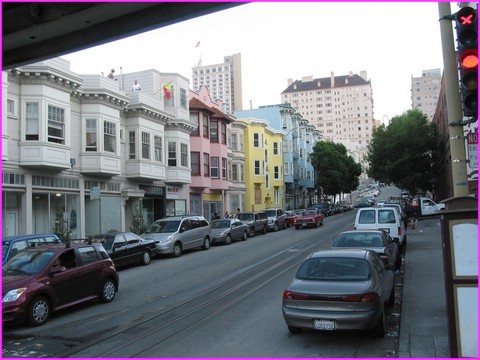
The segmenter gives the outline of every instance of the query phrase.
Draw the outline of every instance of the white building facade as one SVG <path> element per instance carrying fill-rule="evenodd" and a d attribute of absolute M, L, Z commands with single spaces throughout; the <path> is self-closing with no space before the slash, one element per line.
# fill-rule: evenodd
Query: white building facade
<path fill-rule="evenodd" d="M 411 91 L 412 109 L 417 108 L 427 115 L 427 118 L 432 121 L 437 105 L 440 92 L 442 75 L 440 69 L 432 69 L 428 70 L 423 70 L 421 77 L 411 77 Z"/>

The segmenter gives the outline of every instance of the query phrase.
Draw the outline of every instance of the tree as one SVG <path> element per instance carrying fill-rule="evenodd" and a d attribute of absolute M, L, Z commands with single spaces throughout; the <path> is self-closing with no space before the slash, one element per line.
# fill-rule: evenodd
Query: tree
<path fill-rule="evenodd" d="M 147 223 L 143 215 L 142 210 L 141 203 L 140 200 L 137 204 L 135 214 L 133 215 L 132 222 L 130 229 L 134 234 L 140 235 L 145 232 L 146 229 L 148 224 Z"/>
<path fill-rule="evenodd" d="M 383 125 L 374 130 L 372 139 L 368 146 L 367 159 L 369 163 L 368 175 L 372 178 L 388 184 L 392 183 L 400 188 L 407 189 L 410 193 L 415 194 L 420 191 L 431 190 L 433 181 L 439 172 L 436 166 L 440 151 L 440 138 L 436 124 L 429 122 L 425 114 L 417 109 L 405 111 L 402 115 L 392 118 L 388 126 Z"/>
<path fill-rule="evenodd" d="M 316 143 L 310 156 L 312 164 L 316 171 L 316 183 L 317 189 L 322 188 L 324 194 L 334 196 L 342 192 L 347 193 L 357 188 L 359 184 L 359 177 L 361 174 L 361 165 L 355 162 L 353 158 L 348 155 L 346 147 L 342 144 L 330 142 L 321 141 Z"/>

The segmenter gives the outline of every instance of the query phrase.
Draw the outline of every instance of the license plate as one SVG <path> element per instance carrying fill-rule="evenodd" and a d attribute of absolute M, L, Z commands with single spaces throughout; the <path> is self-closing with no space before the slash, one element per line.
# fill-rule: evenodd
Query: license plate
<path fill-rule="evenodd" d="M 335 321 L 327 320 L 314 320 L 314 329 L 319 330 L 335 330 Z"/>
<path fill-rule="evenodd" d="M 308 224 L 304 223 L 303 222 L 302 227 L 306 227 L 307 225 Z"/>

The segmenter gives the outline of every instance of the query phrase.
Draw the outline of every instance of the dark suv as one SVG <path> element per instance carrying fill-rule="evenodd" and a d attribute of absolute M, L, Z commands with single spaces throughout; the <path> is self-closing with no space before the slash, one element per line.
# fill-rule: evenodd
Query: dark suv
<path fill-rule="evenodd" d="M 267 233 L 268 222 L 268 218 L 266 213 L 262 211 L 263 212 L 248 212 L 237 214 L 237 218 L 249 226 L 249 237 L 253 237 L 258 231 L 264 234 Z"/>
<path fill-rule="evenodd" d="M 44 325 L 53 311 L 95 299 L 105 303 L 111 302 L 114 298 L 119 286 L 119 278 L 114 264 L 101 244 L 74 244 L 67 243 L 58 245 L 45 245 L 26 249 L 12 258 L 2 266 L 2 323 L 27 323 L 34 326 Z"/>

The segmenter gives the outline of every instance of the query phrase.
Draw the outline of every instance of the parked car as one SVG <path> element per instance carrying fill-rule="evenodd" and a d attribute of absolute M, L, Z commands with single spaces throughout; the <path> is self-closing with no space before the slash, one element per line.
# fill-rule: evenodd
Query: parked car
<path fill-rule="evenodd" d="M 55 234 L 30 234 L 28 235 L 22 235 L 8 236 L 2 239 L 2 263 L 4 263 L 17 254 L 22 251 L 30 247 L 43 244 L 61 243 L 61 239 Z"/>
<path fill-rule="evenodd" d="M 184 250 L 200 247 L 205 250 L 209 249 L 211 241 L 211 228 L 209 222 L 202 216 L 183 216 L 167 217 L 156 221 L 149 225 L 145 232 L 139 236 L 148 240 L 154 240 L 159 254 L 170 254 L 175 257 L 180 257 Z"/>
<path fill-rule="evenodd" d="M 408 216 L 404 209 L 404 208 L 400 203 L 390 202 L 386 202 L 380 206 L 385 207 L 393 207 L 397 208 L 405 228 L 406 229 L 407 228 L 408 220 Z"/>
<path fill-rule="evenodd" d="M 307 228 L 311 227 L 316 228 L 323 225 L 324 217 L 323 213 L 319 212 L 315 210 L 305 210 L 300 215 L 295 218 L 294 223 L 295 229 L 306 228 Z"/>
<path fill-rule="evenodd" d="M 231 245 L 232 241 L 241 240 L 245 241 L 248 237 L 248 233 L 249 229 L 248 225 L 238 219 L 235 218 L 231 219 L 225 219 L 215 220 L 211 222 L 212 243 L 223 243 L 227 245 Z"/>
<path fill-rule="evenodd" d="M 267 229 L 273 231 L 277 231 L 280 229 L 287 229 L 286 216 L 282 209 L 278 208 L 268 208 L 263 211 L 267 214 L 268 222 Z"/>
<path fill-rule="evenodd" d="M 110 232 L 103 234 L 98 234 L 90 238 L 89 241 L 96 243 L 101 243 L 117 267 L 119 267 L 134 264 L 146 265 L 150 264 L 151 258 L 157 254 L 157 248 L 155 242 L 151 240 L 144 239 L 137 235 L 131 232 Z"/>
<path fill-rule="evenodd" d="M 265 212 L 246 212 L 244 213 L 239 213 L 237 216 L 238 219 L 245 223 L 249 226 L 249 232 L 248 236 L 253 237 L 258 232 L 265 234 L 267 233 L 268 220 L 267 216 Z"/>
<path fill-rule="evenodd" d="M 398 244 L 401 249 L 405 247 L 407 239 L 405 231 L 402 228 L 402 221 L 397 209 L 385 207 L 369 207 L 358 209 L 355 220 L 354 229 L 378 229 L 385 230 Z"/>
<path fill-rule="evenodd" d="M 315 209 L 322 212 L 324 215 L 325 216 L 330 216 L 332 213 L 332 207 L 330 203 L 326 202 L 320 202 L 322 203 L 315 204 L 310 207 L 309 210 L 311 209 Z"/>
<path fill-rule="evenodd" d="M 33 326 L 37 326 L 45 324 L 52 312 L 95 299 L 107 303 L 113 300 L 119 287 L 119 278 L 114 264 L 101 244 L 88 244 L 84 242 L 79 244 L 56 244 L 30 248 L 26 249 L 12 258 L 2 266 L 2 320 L 4 324 L 11 323 L 27 323 Z"/>
<path fill-rule="evenodd" d="M 377 252 L 386 265 L 393 265 L 398 270 L 401 266 L 402 260 L 400 251 L 398 245 L 385 231 L 372 229 L 373 230 L 353 230 L 341 232 L 334 240 L 333 243 L 332 248 L 362 248 L 371 250 Z"/>
<path fill-rule="evenodd" d="M 300 332 L 304 328 L 327 331 L 346 330 L 372 330 L 375 336 L 381 337 L 385 336 L 385 310 L 388 305 L 394 305 L 394 276 L 391 264 L 387 269 L 377 253 L 371 250 L 359 249 L 337 249 L 318 251 L 311 255 L 302 263 L 293 280 L 283 294 L 282 309 L 283 316 L 290 332 L 294 334 Z"/>
<path fill-rule="evenodd" d="M 293 226 L 294 222 L 294 219 L 298 216 L 295 211 L 290 210 L 285 212 L 286 216 L 286 221 L 287 227 L 289 227 Z"/>

